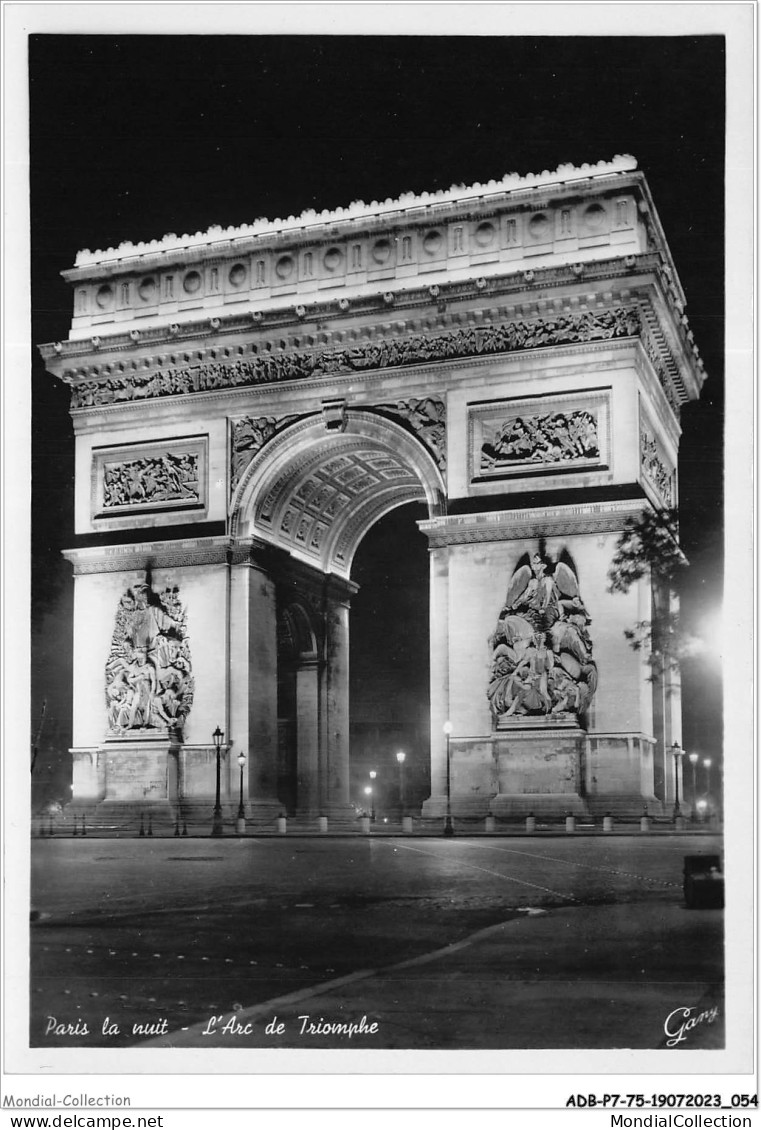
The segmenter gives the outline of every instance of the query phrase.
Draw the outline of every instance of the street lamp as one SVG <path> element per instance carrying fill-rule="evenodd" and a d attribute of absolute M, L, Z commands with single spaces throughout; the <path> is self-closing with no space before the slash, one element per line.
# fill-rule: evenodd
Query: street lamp
<path fill-rule="evenodd" d="M 372 800 L 371 821 L 374 823 L 376 819 L 375 798 L 374 783 L 377 776 L 377 771 L 371 770 L 369 773 L 370 778 L 374 785 L 370 787 L 370 792 Z"/>
<path fill-rule="evenodd" d="M 675 740 L 672 745 L 671 750 L 674 761 L 675 787 L 675 801 L 673 815 L 675 821 L 680 818 L 681 814 L 680 808 L 679 795 L 680 759 L 684 757 L 685 751 L 680 747 L 679 742 Z"/>
<path fill-rule="evenodd" d="M 216 787 L 215 802 L 213 818 L 212 836 L 223 836 L 222 816 L 220 794 L 220 764 L 221 748 L 224 736 L 218 725 L 212 735 L 215 747 L 216 759 Z"/>
<path fill-rule="evenodd" d="M 704 758 L 703 764 L 706 772 L 706 794 L 710 799 L 711 785 L 711 773 L 710 773 L 712 762 L 712 758 Z"/>
<path fill-rule="evenodd" d="M 696 768 L 699 757 L 698 753 L 694 753 L 689 754 L 689 760 L 691 764 L 692 776 L 692 799 L 691 822 L 695 822 L 696 818 L 696 805 L 697 791 Z"/>
<path fill-rule="evenodd" d="M 396 754 L 396 759 L 399 766 L 399 783 L 400 811 L 402 818 L 404 814 L 404 765 L 406 757 L 406 753 L 403 751 L 398 751 Z"/>
<path fill-rule="evenodd" d="M 452 822 L 451 805 L 451 781 L 450 758 L 450 739 L 453 727 L 451 721 L 447 720 L 443 726 L 443 730 L 446 736 L 446 787 L 447 791 L 446 814 L 445 824 L 443 832 L 443 836 L 454 836 L 454 830 Z"/>
<path fill-rule="evenodd" d="M 244 768 L 246 761 L 246 757 L 242 750 L 237 758 L 240 769 L 240 781 L 239 806 L 237 820 L 237 833 L 242 835 L 245 831 L 245 812 L 243 798 Z"/>
<path fill-rule="evenodd" d="M 712 758 L 704 758 L 703 763 L 705 768 L 706 780 L 706 794 L 707 806 L 710 813 L 711 809 L 711 774 Z"/>

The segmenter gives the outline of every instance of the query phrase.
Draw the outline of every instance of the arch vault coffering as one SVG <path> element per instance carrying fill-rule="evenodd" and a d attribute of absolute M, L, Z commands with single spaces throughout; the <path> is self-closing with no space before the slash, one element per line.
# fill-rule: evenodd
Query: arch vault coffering
<path fill-rule="evenodd" d="M 231 503 L 231 535 L 237 538 L 256 536 L 327 572 L 348 578 L 354 554 L 365 532 L 388 511 L 412 501 L 426 502 L 431 518 L 444 512 L 445 486 L 435 461 L 424 446 L 399 425 L 369 412 L 348 410 L 340 428 L 327 428 L 323 417 L 311 417 L 285 429 L 264 447 L 247 469 Z"/>

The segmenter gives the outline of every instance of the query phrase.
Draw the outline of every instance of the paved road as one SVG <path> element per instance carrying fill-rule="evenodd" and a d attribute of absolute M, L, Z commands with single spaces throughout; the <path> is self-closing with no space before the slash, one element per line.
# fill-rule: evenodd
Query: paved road
<path fill-rule="evenodd" d="M 299 1046 L 295 1020 L 310 999 L 332 1018 L 374 1013 L 380 1026 L 364 1047 L 657 1046 L 651 1021 L 637 1044 L 610 1044 L 610 1022 L 596 1006 L 585 1020 L 580 1044 L 563 1026 L 548 1043 L 549 1018 L 535 1008 L 533 1026 L 491 1024 L 488 1038 L 479 1025 L 451 1024 L 450 1005 L 463 1017 L 498 1007 L 491 985 L 512 980 L 512 998 L 542 999 L 557 1012 L 558 1002 L 612 997 L 605 987 L 615 983 L 662 1013 L 665 1000 L 718 1001 L 722 979 L 721 911 L 686 911 L 680 894 L 683 855 L 719 851 L 720 838 L 687 835 L 667 837 L 405 839 L 401 838 L 40 840 L 33 842 L 33 904 L 40 916 L 32 928 L 31 1038 L 33 1046 L 112 1046 L 138 1043 L 150 1037 L 229 1047 L 230 1037 L 199 1035 L 211 1016 L 251 1015 L 250 1041 L 273 1045 L 263 1026 L 277 1008 L 292 1019 L 278 1046 Z M 341 1035 L 313 1036 L 312 1046 L 344 1046 Z M 45 1033 L 52 1017 L 76 1031 Z M 119 1034 L 102 1035 L 104 1018 L 119 1026 Z M 423 1007 L 429 1021 L 410 1025 Z"/>

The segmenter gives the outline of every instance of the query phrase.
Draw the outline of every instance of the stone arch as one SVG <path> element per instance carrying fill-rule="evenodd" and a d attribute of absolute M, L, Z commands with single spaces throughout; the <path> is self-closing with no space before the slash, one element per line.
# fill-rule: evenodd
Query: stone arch
<path fill-rule="evenodd" d="M 366 531 L 388 511 L 412 501 L 425 501 L 431 518 L 443 513 L 446 490 L 442 473 L 433 455 L 421 440 L 397 423 L 371 411 L 349 409 L 337 420 L 327 413 L 303 418 L 273 437 L 252 460 L 241 479 L 231 501 L 230 533 L 234 538 L 260 537 L 324 572 L 349 578 L 354 553 Z"/>

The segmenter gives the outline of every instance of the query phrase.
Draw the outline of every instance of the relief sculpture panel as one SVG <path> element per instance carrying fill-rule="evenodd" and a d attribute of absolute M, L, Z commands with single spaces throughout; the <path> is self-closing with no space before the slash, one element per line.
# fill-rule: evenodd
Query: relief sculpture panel
<path fill-rule="evenodd" d="M 180 456 L 169 454 L 115 463 L 107 463 L 104 470 L 103 493 L 103 510 L 145 503 L 176 501 L 200 502 L 198 453 L 188 453 Z"/>
<path fill-rule="evenodd" d="M 660 444 L 655 436 L 653 427 L 641 411 L 640 416 L 640 464 L 642 472 L 645 478 L 660 496 L 664 505 L 669 508 L 675 505 L 675 477 L 673 469 L 669 466 Z"/>
<path fill-rule="evenodd" d="M 602 389 L 595 392 L 543 397 L 531 397 L 471 405 L 469 409 L 469 462 L 471 479 L 476 482 L 504 478 L 607 470 L 610 461 L 609 390 Z"/>
<path fill-rule="evenodd" d="M 133 731 L 155 730 L 180 732 L 192 706 L 194 686 L 185 611 L 180 601 L 178 587 L 168 587 L 160 594 L 154 592 L 148 583 L 143 583 L 127 589 L 119 603 L 105 675 L 105 690 L 108 730 L 110 735 L 123 735 Z"/>
<path fill-rule="evenodd" d="M 484 428 L 485 442 L 481 445 L 479 471 L 483 474 L 517 468 L 524 464 L 564 463 L 588 459 L 599 460 L 598 429 L 595 415 L 585 410 L 567 413 L 559 412 L 551 414 L 515 417 L 494 428 Z"/>
<path fill-rule="evenodd" d="M 580 595 L 578 579 L 571 563 L 565 560 L 551 561 L 537 553 L 517 566 L 511 579 L 495 632 L 491 638 L 492 663 L 487 695 L 493 716 L 501 723 L 527 716 L 548 716 L 577 719 L 586 713 L 596 690 L 598 678 L 588 626 L 591 621 Z"/>
<path fill-rule="evenodd" d="M 190 509 L 197 510 L 206 507 L 207 438 L 203 436 L 185 440 L 170 440 L 124 447 L 93 449 L 91 493 L 92 514 L 95 519 L 106 520 L 152 512 Z"/>

